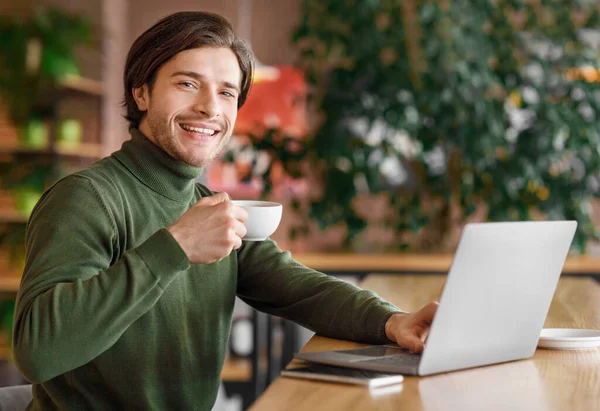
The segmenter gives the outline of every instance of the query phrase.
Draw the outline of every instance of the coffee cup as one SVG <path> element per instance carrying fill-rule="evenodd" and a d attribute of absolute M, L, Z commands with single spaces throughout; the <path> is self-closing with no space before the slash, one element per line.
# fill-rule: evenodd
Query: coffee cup
<path fill-rule="evenodd" d="M 247 233 L 241 240 L 248 241 L 262 241 L 266 239 L 275 232 L 281 220 L 282 214 L 282 206 L 280 203 L 264 201 L 248 200 L 233 200 L 232 203 L 237 206 L 244 208 L 248 214 L 248 218 L 244 223 Z"/>

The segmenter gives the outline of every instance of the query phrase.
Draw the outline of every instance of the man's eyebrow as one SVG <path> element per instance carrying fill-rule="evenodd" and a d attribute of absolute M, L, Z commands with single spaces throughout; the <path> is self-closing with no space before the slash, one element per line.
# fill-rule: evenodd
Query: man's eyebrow
<path fill-rule="evenodd" d="M 171 77 L 182 76 L 187 76 L 195 79 L 199 81 L 203 80 L 207 77 L 199 73 L 192 71 L 179 71 L 172 74 Z M 232 83 L 227 81 L 224 81 L 220 83 L 226 87 L 235 90 L 239 95 L 240 91 L 240 88 L 236 85 Z"/>

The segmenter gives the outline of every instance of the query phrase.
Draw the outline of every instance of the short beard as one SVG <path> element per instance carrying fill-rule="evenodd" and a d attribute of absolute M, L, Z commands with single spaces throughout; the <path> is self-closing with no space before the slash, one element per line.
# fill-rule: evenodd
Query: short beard
<path fill-rule="evenodd" d="M 179 152 L 177 146 L 177 139 L 174 133 L 174 131 L 169 128 L 167 119 L 162 117 L 159 115 L 148 115 L 148 125 L 157 145 L 163 149 L 168 154 L 175 159 L 185 164 L 193 167 L 202 168 L 208 166 L 221 152 L 232 136 L 229 135 L 222 139 L 211 158 L 199 161 L 192 156 L 184 152 Z"/>

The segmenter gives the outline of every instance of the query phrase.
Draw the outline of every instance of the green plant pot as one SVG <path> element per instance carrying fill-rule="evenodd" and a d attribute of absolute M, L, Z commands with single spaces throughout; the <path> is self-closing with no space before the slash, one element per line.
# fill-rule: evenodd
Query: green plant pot
<path fill-rule="evenodd" d="M 44 73 L 54 78 L 63 79 L 72 76 L 80 76 L 80 71 L 76 60 L 56 53 L 56 51 L 47 47 L 43 49 L 42 64 L 41 69 Z"/>
<path fill-rule="evenodd" d="M 72 148 L 77 146 L 81 143 L 83 132 L 83 127 L 81 121 L 73 119 L 65 119 L 59 122 L 59 126 L 57 132 L 57 142 L 66 147 Z"/>
<path fill-rule="evenodd" d="M 25 216 L 29 216 L 33 210 L 33 209 L 41 197 L 42 193 L 37 190 L 29 188 L 22 188 L 14 190 L 14 197 L 16 210 L 21 214 Z"/>
<path fill-rule="evenodd" d="M 23 145 L 31 148 L 40 149 L 47 147 L 48 143 L 48 137 L 49 133 L 47 124 L 41 120 L 35 119 L 31 119 L 26 125 L 21 128 L 20 133 L 20 139 Z"/>

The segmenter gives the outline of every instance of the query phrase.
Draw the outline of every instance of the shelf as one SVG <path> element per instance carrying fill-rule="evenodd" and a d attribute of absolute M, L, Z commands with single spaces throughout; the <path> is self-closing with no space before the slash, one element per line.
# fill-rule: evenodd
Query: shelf
<path fill-rule="evenodd" d="M 309 253 L 303 254 L 297 253 L 293 257 L 299 262 L 314 270 L 334 272 L 354 272 L 358 271 L 365 272 L 382 271 L 395 272 L 399 271 L 406 272 L 448 272 L 452 263 L 452 254 L 366 254 L 344 253 Z M 568 257 L 563 268 L 563 274 L 581 274 L 600 275 L 600 257 L 588 255 Z"/>
<path fill-rule="evenodd" d="M 20 143 L 16 141 L 5 141 L 0 144 L 0 153 L 43 153 L 49 151 L 45 148 L 37 148 L 29 147 Z"/>
<path fill-rule="evenodd" d="M 59 154 L 67 156 L 73 156 L 91 158 L 95 158 L 97 159 L 102 158 L 103 154 L 102 146 L 100 144 L 92 143 L 81 143 L 77 145 L 72 147 L 64 146 L 58 143 L 55 150 Z"/>
<path fill-rule="evenodd" d="M 20 284 L 21 278 L 17 276 L 6 276 L 5 278 L 3 275 L 0 279 L 0 293 L 5 293 L 16 294 L 19 288 Z"/>
<path fill-rule="evenodd" d="M 402 254 L 392 255 L 374 254 L 370 255 L 352 254 L 301 254 L 293 256 L 297 261 L 315 270 L 340 273 L 345 271 L 352 272 L 360 271 L 369 272 L 398 272 L 398 271 L 415 273 L 424 272 L 447 272 L 451 264 L 452 256 L 443 254 L 435 255 Z M 600 276 L 600 257 L 588 256 L 573 256 L 567 258 L 563 270 L 563 275 L 578 274 Z M 11 293 L 17 293 L 20 282 L 19 276 L 13 273 L 4 276 L 0 272 L 0 292 Z"/>
<path fill-rule="evenodd" d="M 412 254 L 408 253 L 386 254 L 331 253 L 299 253 L 292 255 L 294 259 L 314 270 L 340 273 L 345 272 L 406 272 L 410 273 L 419 272 L 436 272 L 447 273 L 454 257 L 450 254 Z M 579 274 L 600 275 L 600 257 L 588 255 L 581 256 L 571 256 L 567 258 L 563 268 L 563 274 Z"/>
<path fill-rule="evenodd" d="M 310 268 L 320 271 L 339 272 L 350 271 L 348 272 L 361 271 L 369 272 L 372 271 L 428 271 L 445 272 L 449 269 L 452 259 L 452 255 L 440 254 L 425 255 L 417 254 L 405 254 L 401 253 L 393 254 L 369 254 L 347 253 L 298 253 L 293 255 L 294 259 Z"/>
<path fill-rule="evenodd" d="M 54 151 L 47 147 L 41 148 L 33 148 L 22 144 L 17 141 L 0 142 L 0 153 L 20 153 L 43 154 L 51 154 L 55 153 L 60 155 L 85 158 L 98 159 L 102 158 L 103 154 L 102 146 L 100 144 L 92 143 L 81 143 L 71 147 L 62 145 L 61 143 L 57 143 Z"/>
<path fill-rule="evenodd" d="M 0 209 L 0 223 L 6 222 L 13 223 L 11 222 L 18 223 L 24 223 L 28 221 L 29 217 L 15 210 L 7 209 Z"/>
<path fill-rule="evenodd" d="M 10 360 L 11 356 L 11 352 L 10 347 L 6 341 L 2 341 L 0 344 L 0 360 Z"/>
<path fill-rule="evenodd" d="M 251 363 L 249 359 L 226 359 L 221 373 L 221 381 L 250 381 L 252 377 L 252 368 Z"/>
<path fill-rule="evenodd" d="M 81 77 L 73 76 L 68 76 L 61 81 L 61 86 L 68 90 L 76 91 L 88 94 L 100 96 L 104 95 L 104 86 L 102 82 L 94 80 Z"/>

